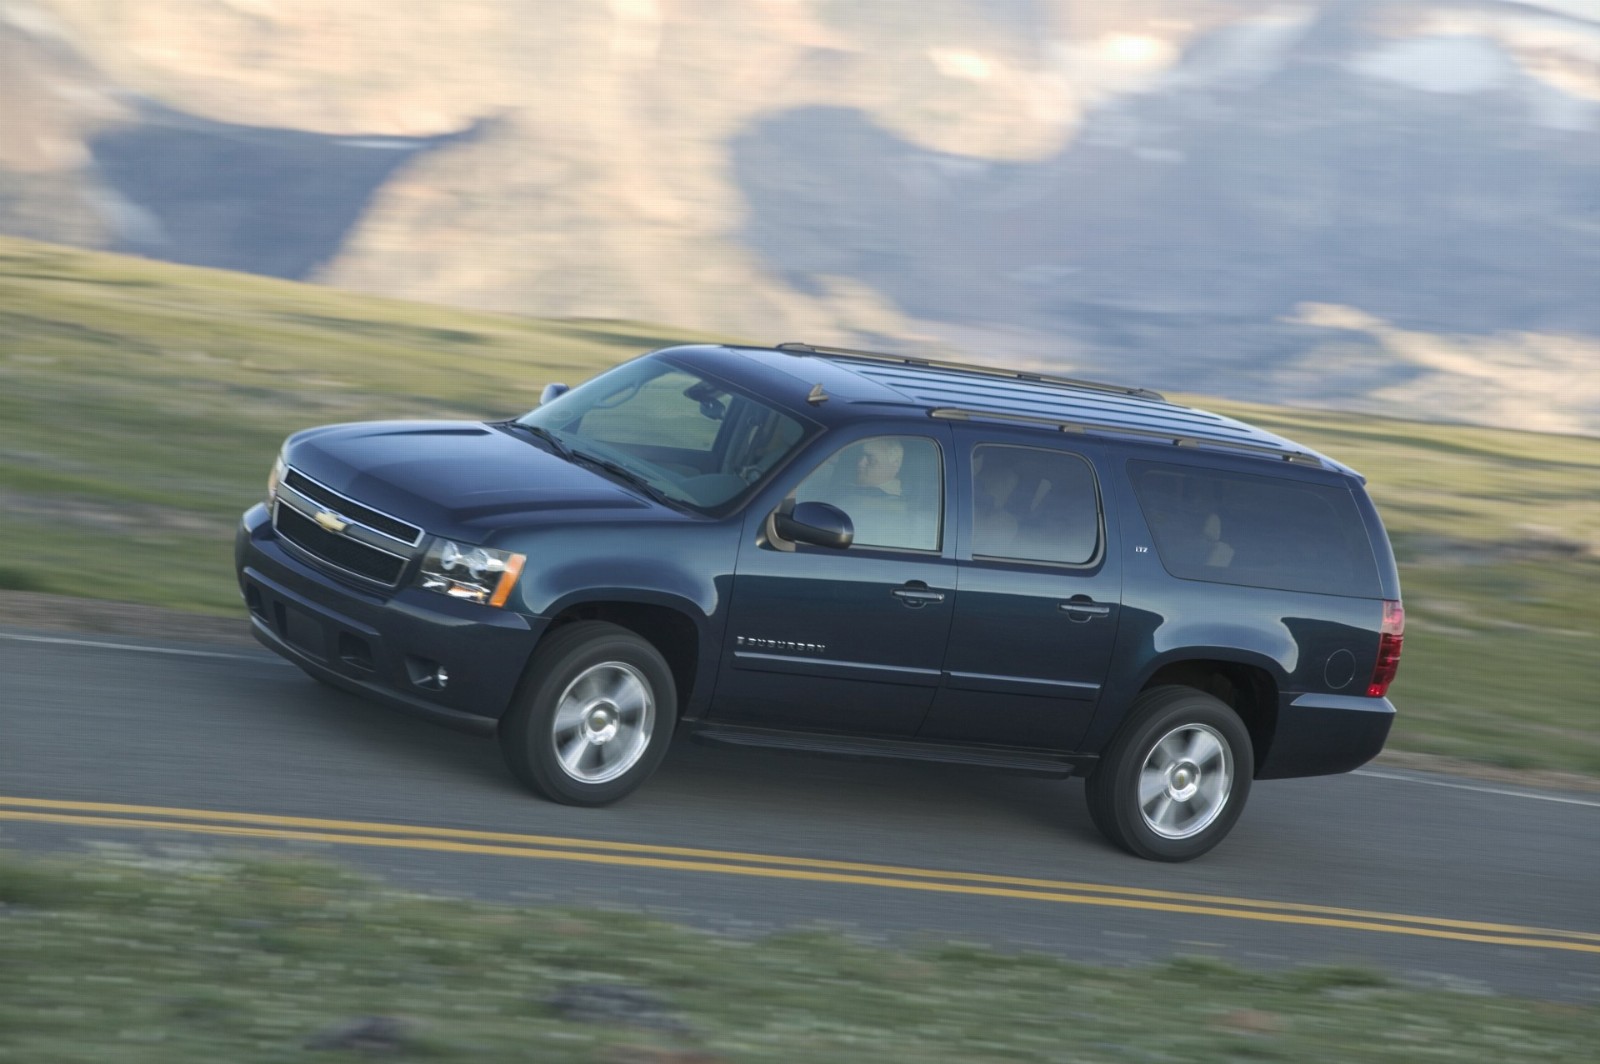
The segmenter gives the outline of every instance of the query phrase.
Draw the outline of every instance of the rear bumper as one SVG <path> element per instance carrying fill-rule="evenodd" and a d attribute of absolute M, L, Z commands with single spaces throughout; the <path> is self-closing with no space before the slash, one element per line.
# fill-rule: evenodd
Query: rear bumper
<path fill-rule="evenodd" d="M 347 584 L 288 555 L 278 543 L 263 505 L 246 511 L 236 535 L 235 555 L 237 574 L 256 638 L 277 653 L 324 680 L 377 701 L 465 730 L 490 734 L 506 710 L 543 626 L 541 618 L 454 600 L 408 587 L 383 596 Z M 441 667 L 448 678 L 442 686 L 437 679 Z"/>
<path fill-rule="evenodd" d="M 1299 695 L 1280 709 L 1274 733 L 1267 755 L 1256 774 L 1257 779 L 1301 777 L 1348 772 L 1368 762 L 1381 751 L 1394 720 L 1395 708 L 1387 698 L 1318 694 Z"/>

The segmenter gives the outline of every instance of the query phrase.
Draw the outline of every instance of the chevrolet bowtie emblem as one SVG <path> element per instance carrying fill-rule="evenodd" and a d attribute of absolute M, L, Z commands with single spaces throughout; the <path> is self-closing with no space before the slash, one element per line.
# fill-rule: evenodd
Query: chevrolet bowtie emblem
<path fill-rule="evenodd" d="M 348 529 L 348 522 L 344 520 L 338 515 L 330 511 L 319 511 L 314 519 L 319 526 L 332 533 L 340 533 Z"/>

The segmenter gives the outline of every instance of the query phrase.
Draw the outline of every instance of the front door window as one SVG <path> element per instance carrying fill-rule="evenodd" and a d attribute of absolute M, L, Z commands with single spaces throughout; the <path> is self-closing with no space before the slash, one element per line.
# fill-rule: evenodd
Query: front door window
<path fill-rule="evenodd" d="M 796 502 L 828 502 L 846 513 L 854 524 L 854 546 L 936 552 L 940 549 L 943 479 L 940 453 L 936 442 L 923 436 L 879 436 L 851 443 L 829 458 L 799 485 L 795 494 Z"/>

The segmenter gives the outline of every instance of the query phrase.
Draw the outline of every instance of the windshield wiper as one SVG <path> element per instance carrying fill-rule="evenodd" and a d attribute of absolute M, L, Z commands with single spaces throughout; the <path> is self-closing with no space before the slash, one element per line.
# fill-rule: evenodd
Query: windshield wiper
<path fill-rule="evenodd" d="M 670 495 L 655 485 L 642 475 L 616 461 L 580 451 L 568 450 L 571 457 L 613 474 L 641 490 L 658 502 L 670 505 L 683 505 L 691 500 Z"/>
<path fill-rule="evenodd" d="M 521 430 L 547 443 L 558 456 L 569 459 L 573 457 L 572 450 L 549 430 L 540 426 L 526 424 L 515 421 L 510 421 L 509 425 Z"/>

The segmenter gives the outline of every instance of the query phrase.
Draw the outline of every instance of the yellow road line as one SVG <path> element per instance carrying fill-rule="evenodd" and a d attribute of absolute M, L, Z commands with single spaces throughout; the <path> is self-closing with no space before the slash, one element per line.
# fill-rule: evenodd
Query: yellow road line
<path fill-rule="evenodd" d="M 951 894 L 994 897 L 1231 918 L 1262 922 L 1367 931 L 1488 944 L 1584 952 L 1600 954 L 1600 944 L 1511 934 L 1480 934 L 1417 925 L 1420 920 L 1399 914 L 1370 913 L 1375 919 L 1347 919 L 1195 904 L 1186 904 L 1047 890 L 933 881 L 879 875 L 826 872 L 819 869 L 768 867 L 714 861 L 591 852 L 417 837 L 396 838 L 328 831 L 99 816 L 68 812 L 36 812 L 0 809 L 0 820 L 25 821 L 175 831 L 233 837 L 266 838 L 403 849 L 558 860 L 595 864 L 882 887 Z M 1534 934 L 1586 939 L 1585 933 L 1529 929 Z M 1269 906 L 1274 904 L 1240 899 L 1239 903 Z M 393 831 L 398 825 L 382 825 Z"/>
<path fill-rule="evenodd" d="M 1600 942 L 1600 934 L 1516 925 L 1399 914 L 1367 910 L 1154 889 L 888 865 L 671 846 L 416 825 L 123 804 L 40 799 L 0 796 L 0 806 L 153 816 L 286 827 L 512 843 L 523 846 L 633 853 L 898 876 L 1155 899 L 1191 904 L 1223 905 L 1359 919 L 1398 920 L 1411 924 L 1524 936 L 1554 936 Z"/>

